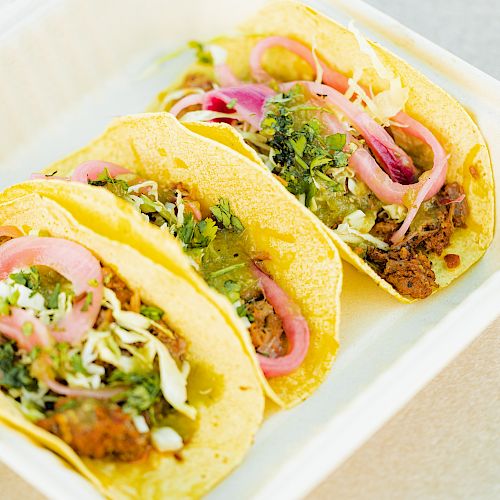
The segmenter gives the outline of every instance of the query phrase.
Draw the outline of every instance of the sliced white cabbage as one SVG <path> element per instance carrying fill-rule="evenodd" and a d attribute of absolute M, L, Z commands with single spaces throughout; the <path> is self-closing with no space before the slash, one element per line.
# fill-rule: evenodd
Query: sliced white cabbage
<path fill-rule="evenodd" d="M 134 425 L 138 431 L 140 433 L 144 434 L 149 432 L 149 427 L 143 415 L 137 415 L 133 417 L 132 416 Z"/>
<path fill-rule="evenodd" d="M 193 419 L 196 417 L 196 409 L 187 404 L 187 380 L 182 371 L 178 367 L 167 348 L 161 341 L 144 328 L 136 325 L 140 324 L 148 328 L 153 322 L 149 319 L 141 315 L 127 311 L 121 311 L 121 304 L 113 291 L 105 287 L 104 290 L 104 305 L 111 308 L 114 317 L 121 326 L 133 331 L 135 333 L 143 336 L 143 342 L 150 344 L 158 356 L 162 394 L 165 398 L 176 410 Z M 130 313 L 124 318 L 123 313 Z M 138 315 L 142 319 L 137 318 Z"/>
<path fill-rule="evenodd" d="M 0 297 L 7 299 L 11 298 L 14 294 L 19 293 L 16 306 L 31 310 L 35 312 L 39 312 L 45 309 L 44 299 L 42 295 L 38 293 L 33 293 L 33 290 L 23 285 L 19 284 L 8 278 L 0 283 Z"/>
<path fill-rule="evenodd" d="M 355 244 L 359 244 L 364 241 L 365 241 L 382 250 L 388 250 L 389 246 L 388 244 L 368 233 L 362 233 L 352 228 L 346 223 L 341 223 L 334 231 L 347 243 Z"/>
<path fill-rule="evenodd" d="M 373 227 L 375 223 L 376 218 L 376 214 L 372 212 L 365 214 L 362 210 L 357 210 L 346 216 L 343 220 L 343 223 L 348 224 L 350 228 L 354 229 L 363 233 L 368 233 Z"/>
<path fill-rule="evenodd" d="M 407 213 L 407 208 L 402 205 L 394 204 L 390 204 L 392 205 L 384 205 L 383 208 L 390 218 L 398 222 L 402 222 L 406 217 Z"/>
<path fill-rule="evenodd" d="M 181 437 L 175 430 L 170 427 L 161 427 L 154 429 L 151 433 L 151 440 L 153 445 L 158 451 L 163 452 L 171 452 L 180 450 L 183 446 L 183 442 Z"/>
<path fill-rule="evenodd" d="M 362 101 L 366 104 L 368 113 L 377 121 L 383 125 L 390 125 L 390 118 L 394 117 L 399 111 L 403 110 L 409 95 L 409 89 L 402 86 L 400 78 L 387 69 L 380 60 L 372 47 L 361 33 L 355 26 L 353 22 L 350 22 L 348 28 L 354 35 L 358 43 L 360 50 L 368 56 L 371 62 L 371 66 L 381 78 L 389 82 L 389 89 L 383 91 L 372 97 L 370 97 L 358 83 L 361 78 L 363 68 L 356 68 L 352 78 L 349 79 L 349 88 L 345 95 L 349 98 L 356 94 L 361 97 Z"/>

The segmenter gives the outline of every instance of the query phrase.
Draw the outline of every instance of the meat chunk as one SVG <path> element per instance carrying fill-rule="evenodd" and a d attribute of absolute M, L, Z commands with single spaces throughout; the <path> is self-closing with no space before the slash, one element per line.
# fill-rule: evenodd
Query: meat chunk
<path fill-rule="evenodd" d="M 116 404 L 103 402 L 92 399 L 85 399 L 63 398 L 57 402 L 55 410 L 51 416 L 37 422 L 37 425 L 62 439 L 80 456 L 98 459 L 109 458 L 127 462 L 135 461 L 145 457 L 150 448 L 149 435 L 139 433 L 134 424 L 131 416 L 126 413 Z"/>
<path fill-rule="evenodd" d="M 386 252 L 372 247 L 367 250 L 367 260 L 374 264 L 378 271 L 381 277 L 391 284 L 400 293 L 418 299 L 425 298 L 430 295 L 437 285 L 430 261 L 422 252 L 417 252 L 406 247 L 397 250 L 393 250 Z"/>
<path fill-rule="evenodd" d="M 254 320 L 249 329 L 250 335 L 254 346 L 257 352 L 271 358 L 275 358 L 283 356 L 287 353 L 288 347 L 281 320 L 272 307 L 264 298 L 257 301 L 249 303 L 247 309 L 250 315 L 252 315 Z"/>
<path fill-rule="evenodd" d="M 453 232 L 453 225 L 448 217 L 442 223 L 438 225 L 437 229 L 429 231 L 429 236 L 422 240 L 420 247 L 427 253 L 435 253 L 440 256 L 444 250 L 450 243 L 450 239 Z"/>
<path fill-rule="evenodd" d="M 111 269 L 107 267 L 103 267 L 102 272 L 105 286 L 113 291 L 116 295 L 122 306 L 122 308 L 128 310 L 133 294 L 124 281 L 115 274 Z"/>
<path fill-rule="evenodd" d="M 463 197 L 464 191 L 461 185 L 456 182 L 452 183 L 446 184 L 439 194 L 441 203 L 447 203 L 454 227 L 466 227 L 466 218 L 468 214 L 468 205 L 465 197 L 460 201 L 456 201 Z"/>
<path fill-rule="evenodd" d="M 386 242 L 389 242 L 391 237 L 395 231 L 399 228 L 400 225 L 401 224 L 393 220 L 382 220 L 375 224 L 370 232 L 376 237 Z"/>

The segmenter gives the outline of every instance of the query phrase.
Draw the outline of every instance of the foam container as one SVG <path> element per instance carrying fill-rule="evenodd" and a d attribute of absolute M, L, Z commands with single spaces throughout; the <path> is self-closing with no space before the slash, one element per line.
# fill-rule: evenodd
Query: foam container
<path fill-rule="evenodd" d="M 0 106 L 0 167 L 2 188 L 72 151 L 100 133 L 114 116 L 143 111 L 150 99 L 191 61 L 187 54 L 145 79 L 144 70 L 159 56 L 192 39 L 204 39 L 229 30 L 262 5 L 262 0 L 213 0 L 209 1 L 139 0 L 19 0 L 0 8 Z M 371 280 L 346 265 L 342 305 L 341 349 L 330 376 L 314 396 L 295 409 L 272 416 L 265 423 L 244 463 L 209 495 L 210 499 L 237 498 L 241 499 L 300 498 L 363 443 L 486 327 L 499 314 L 500 276 L 500 238 L 498 234 L 484 258 L 453 285 L 421 303 L 401 305 L 375 286 Z M 409 61 L 464 104 L 484 132 L 496 169 L 500 167 L 500 83 L 359 0 L 307 2 L 342 23 L 353 19 L 365 34 Z M 47 451 L 37 447 L 17 433 L 0 426 L 0 459 L 50 498 L 79 500 L 100 498 L 90 485 Z"/>

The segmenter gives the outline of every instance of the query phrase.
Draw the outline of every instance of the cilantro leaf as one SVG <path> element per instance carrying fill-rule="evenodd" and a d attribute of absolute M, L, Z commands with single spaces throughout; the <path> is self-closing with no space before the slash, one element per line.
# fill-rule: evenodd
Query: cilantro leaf
<path fill-rule="evenodd" d="M 47 303 L 47 307 L 50 309 L 57 309 L 58 307 L 58 301 L 59 295 L 61 291 L 61 283 L 57 282 L 52 292 L 48 298 Z"/>
<path fill-rule="evenodd" d="M 195 41 L 188 42 L 188 47 L 195 50 L 195 54 L 199 63 L 204 64 L 208 64 L 212 65 L 214 62 L 213 57 L 210 51 L 205 49 L 204 45 L 201 42 Z"/>
<path fill-rule="evenodd" d="M 236 231 L 237 232 L 241 232 L 245 229 L 238 217 L 231 212 L 229 201 L 227 199 L 221 198 L 218 204 L 209 208 L 216 219 L 224 228 Z"/>
<path fill-rule="evenodd" d="M 161 309 L 155 306 L 148 306 L 142 305 L 140 309 L 140 314 L 154 321 L 160 321 L 164 315 L 164 311 Z"/>
<path fill-rule="evenodd" d="M 336 133 L 326 137 L 326 143 L 329 148 L 336 151 L 341 151 L 344 147 L 346 143 L 346 135 L 341 133 Z"/>
<path fill-rule="evenodd" d="M 36 390 L 37 386 L 36 380 L 31 377 L 26 366 L 21 364 L 16 358 L 13 342 L 7 342 L 0 346 L 0 387 L 4 387 L 8 389 L 25 387 L 29 390 Z"/>

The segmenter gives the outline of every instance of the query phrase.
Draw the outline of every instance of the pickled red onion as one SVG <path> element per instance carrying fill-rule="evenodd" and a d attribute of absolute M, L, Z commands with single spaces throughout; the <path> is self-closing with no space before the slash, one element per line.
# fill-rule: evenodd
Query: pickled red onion
<path fill-rule="evenodd" d="M 0 316 L 0 332 L 6 336 L 16 341 L 18 346 L 30 352 L 36 346 L 44 347 L 50 344 L 51 338 L 47 328 L 39 319 L 34 316 L 33 312 L 15 307 L 11 307 L 9 315 Z M 29 333 L 23 333 L 23 327 L 28 324 L 32 324 Z"/>
<path fill-rule="evenodd" d="M 98 160 L 90 160 L 78 165 L 71 176 L 71 181 L 87 184 L 89 180 L 92 181 L 96 181 L 101 174 L 106 170 L 108 171 L 109 175 L 113 178 L 119 175 L 126 174 L 130 174 L 131 172 L 125 168 L 110 162 Z"/>
<path fill-rule="evenodd" d="M 264 85 L 254 84 L 239 85 L 241 86 L 230 87 L 213 90 L 205 94 L 205 98 L 203 104 L 203 109 L 221 111 L 221 102 L 226 106 L 226 112 L 234 110 L 238 116 L 239 120 L 247 122 L 256 129 L 258 129 L 263 118 L 265 105 L 268 98 L 275 94 L 273 90 Z M 226 105 L 234 101 L 234 106 L 229 110 Z"/>
<path fill-rule="evenodd" d="M 250 55 L 250 64 L 252 75 L 257 82 L 265 82 L 271 80 L 271 76 L 262 68 L 261 61 L 265 51 L 273 47 L 278 46 L 282 47 L 294 53 L 303 59 L 316 71 L 316 62 L 310 48 L 295 40 L 286 37 L 278 36 L 272 36 L 259 41 L 253 48 Z M 348 89 L 348 78 L 330 68 L 318 57 L 318 61 L 323 71 L 322 81 L 343 93 Z"/>
<path fill-rule="evenodd" d="M 264 109 L 267 98 L 274 95 L 274 91 L 265 85 L 255 84 L 243 84 L 241 85 L 212 90 L 204 94 L 199 94 L 189 95 L 181 99 L 171 108 L 170 113 L 176 116 L 183 110 L 192 105 L 201 103 L 203 110 L 218 111 L 235 114 L 235 119 L 248 122 L 254 128 L 258 129 L 264 115 Z M 226 107 L 232 102 L 235 104 L 230 108 Z"/>
<path fill-rule="evenodd" d="M 116 387 L 97 389 L 73 388 L 60 383 L 53 379 L 46 377 L 44 382 L 53 392 L 67 396 L 74 397 L 101 399 L 109 399 L 127 390 L 127 387 Z"/>
<path fill-rule="evenodd" d="M 375 122 L 370 116 L 335 89 L 326 85 L 308 81 L 297 81 L 281 84 L 280 89 L 288 91 L 297 84 L 304 86 L 314 95 L 324 96 L 325 101 L 344 115 L 348 120 L 361 134 L 392 180 L 406 184 L 410 184 L 415 181 L 416 170 L 411 159 L 400 147 L 396 145 L 393 139 L 383 127 Z"/>
<path fill-rule="evenodd" d="M 7 237 L 14 238 L 18 237 L 23 236 L 23 234 L 17 227 L 13 226 L 0 226 L 0 237 Z"/>
<path fill-rule="evenodd" d="M 233 73 L 230 68 L 227 64 L 219 64 L 215 66 L 215 72 L 217 80 L 220 86 L 223 87 L 237 86 L 243 84 Z"/>
<path fill-rule="evenodd" d="M 180 112 L 191 106 L 198 105 L 202 105 L 204 101 L 204 94 L 200 93 L 193 93 L 195 94 L 190 94 L 182 98 L 173 105 L 169 112 L 176 117 L 178 116 Z"/>
<path fill-rule="evenodd" d="M 60 238 L 23 236 L 11 240 L 0 246 L 0 280 L 6 279 L 14 270 L 40 265 L 52 268 L 72 283 L 76 297 L 82 297 L 73 306 L 72 312 L 64 318 L 51 330 L 51 334 L 59 341 L 64 342 L 77 343 L 82 337 L 94 324 L 100 309 L 103 294 L 102 273 L 99 262 L 87 249 L 76 243 Z"/>
<path fill-rule="evenodd" d="M 401 125 L 405 127 L 405 133 L 418 139 L 428 145 L 431 149 L 434 156 L 432 169 L 424 174 L 425 178 L 412 187 L 418 189 L 415 200 L 409 210 L 406 218 L 401 226 L 392 236 L 391 241 L 395 244 L 401 242 L 411 223 L 417 214 L 421 204 L 436 194 L 445 183 L 448 165 L 446 152 L 440 143 L 436 138 L 427 128 L 417 121 L 403 113 L 399 113 L 395 118 Z"/>
<path fill-rule="evenodd" d="M 286 375 L 297 369 L 302 363 L 307 355 L 310 339 L 310 335 L 309 328 L 305 319 L 298 307 L 287 295 L 283 289 L 271 278 L 257 267 L 253 264 L 252 269 L 253 274 L 257 277 L 262 288 L 265 297 L 278 315 L 282 322 L 283 328 L 288 341 L 289 347 L 287 355 L 276 358 L 270 358 L 257 354 L 258 359 L 263 372 L 266 377 L 274 377 Z"/>

